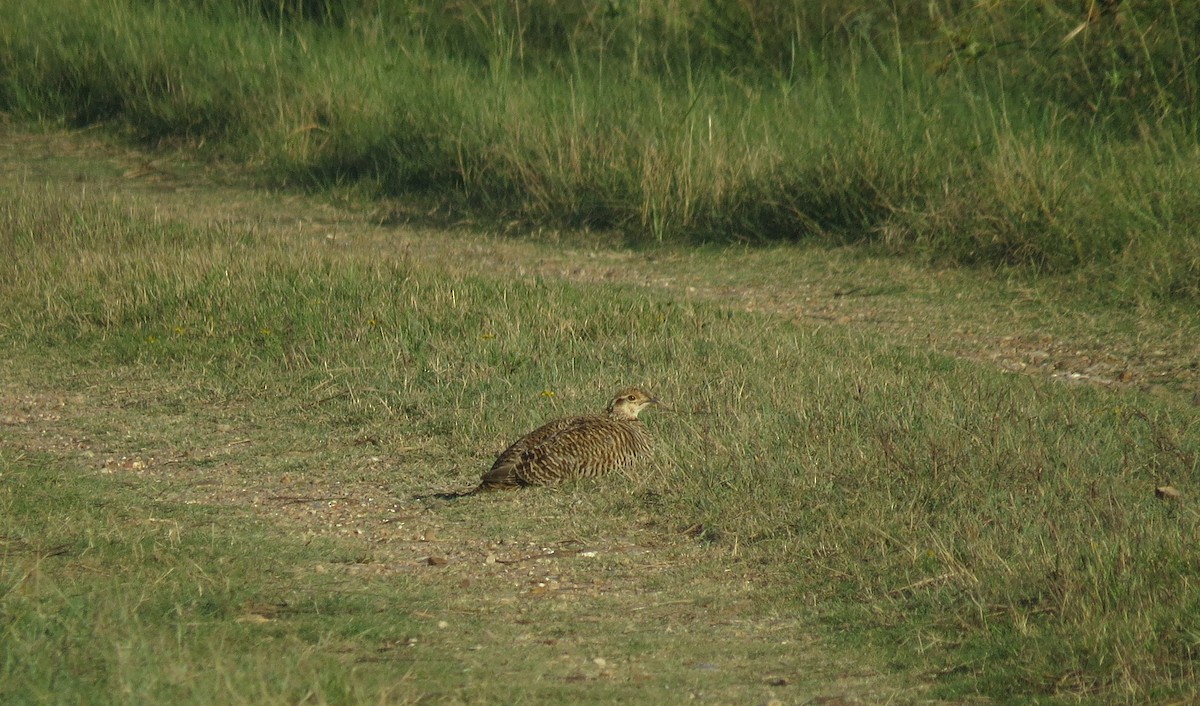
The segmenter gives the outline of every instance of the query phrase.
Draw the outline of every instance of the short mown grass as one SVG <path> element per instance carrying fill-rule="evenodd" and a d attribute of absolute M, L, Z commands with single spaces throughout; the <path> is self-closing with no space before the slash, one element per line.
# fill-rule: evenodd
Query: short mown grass
<path fill-rule="evenodd" d="M 3 430 L 4 667 L 0 692 L 19 702 L 63 694 L 119 700 L 354 701 L 436 695 L 461 700 L 561 699 L 593 688 L 591 672 L 551 679 L 567 642 L 652 668 L 593 697 L 679 696 L 714 659 L 713 640 L 731 640 L 729 672 L 789 661 L 779 643 L 753 637 L 765 621 L 813 617 L 876 668 L 933 681 L 938 695 L 1139 702 L 1197 697 L 1200 646 L 1200 510 L 1200 421 L 1185 400 L 1015 377 L 940 355 L 634 288 L 471 273 L 430 265 L 409 254 L 243 224 L 198 228 L 159 222 L 144 212 L 68 191 L 26 185 L 8 196 L 0 220 L 1 338 L 12 383 L 48 394 L 82 394 L 96 409 L 77 413 L 78 435 L 146 455 L 171 456 L 183 473 L 172 481 L 83 471 L 75 437 L 47 451 L 45 437 Z M 659 458 L 643 477 L 551 491 L 469 498 L 428 510 L 466 542 L 512 537 L 520 545 L 553 537 L 646 543 L 695 555 L 668 568 L 620 567 L 620 583 L 598 624 L 544 603 L 506 629 L 490 618 L 499 585 L 485 577 L 456 582 L 315 571 L 318 562 L 366 563 L 385 548 L 331 527 L 306 536 L 257 518 L 263 501 L 224 508 L 194 498 L 198 488 L 261 490 L 298 479 L 323 487 L 381 488 L 398 499 L 469 485 L 505 440 L 553 415 L 597 407 L 608 391 L 625 384 L 646 384 L 674 408 L 649 414 Z M 246 428 L 255 448 L 225 463 L 195 451 L 219 424 Z M 388 661 L 408 638 L 437 645 L 416 660 Z M 440 632 L 424 618 L 440 604 L 463 632 Z M 760 698 L 757 690 L 729 685 L 723 699 Z M 270 640 L 247 627 L 265 612 Z M 1180 499 L 1156 498 L 1162 484 L 1180 489 Z M 657 618 L 647 625 L 629 617 L 644 608 Z M 690 623 L 669 609 L 686 602 Z"/>
<path fill-rule="evenodd" d="M 1196 148 L 1196 10 L 1157 0 L 1087 9 L 1070 2 L 985 6 L 902 1 L 888 6 L 844 0 L 790 4 L 722 2 L 612 3 L 581 8 L 540 1 L 444 3 L 211 2 L 187 4 L 133 1 L 56 4 L 22 0 L 6 3 L 0 17 L 0 109 L 22 119 L 78 126 L 105 125 L 146 143 L 176 145 L 253 165 L 266 180 L 321 189 L 353 185 L 378 198 L 400 198 L 407 212 L 477 218 L 529 231 L 543 226 L 600 229 L 630 242 L 792 242 L 869 243 L 946 263 L 1017 268 L 1026 273 L 1077 273 L 1096 295 L 1123 301 L 1198 301 L 1200 258 L 1193 232 L 1200 164 Z"/>

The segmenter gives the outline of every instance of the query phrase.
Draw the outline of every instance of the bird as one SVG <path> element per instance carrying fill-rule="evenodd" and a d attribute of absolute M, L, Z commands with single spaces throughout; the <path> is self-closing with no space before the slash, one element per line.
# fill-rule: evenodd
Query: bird
<path fill-rule="evenodd" d="M 560 418 L 549 422 L 521 437 L 501 453 L 488 471 L 483 474 L 480 485 L 464 494 L 534 485 L 552 485 L 566 480 L 597 477 L 616 471 L 625 471 L 648 459 L 652 452 L 652 439 L 637 415 L 649 406 L 661 404 L 654 396 L 636 386 L 620 390 L 611 398 L 603 414 Z"/>

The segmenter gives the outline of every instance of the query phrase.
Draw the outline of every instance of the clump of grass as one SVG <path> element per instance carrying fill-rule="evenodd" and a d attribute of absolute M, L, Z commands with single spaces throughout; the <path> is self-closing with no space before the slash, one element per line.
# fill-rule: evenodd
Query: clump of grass
<path fill-rule="evenodd" d="M 999 138 L 992 149 L 996 152 L 982 167 L 965 161 L 947 175 L 942 194 L 890 220 L 882 230 L 885 242 L 895 245 L 896 240 L 915 246 L 936 257 L 967 264 L 1000 264 L 1030 268 L 1041 274 L 1087 273 L 1098 296 L 1108 299 L 1187 300 L 1194 296 L 1198 264 L 1193 246 L 1176 229 L 1190 228 L 1191 216 L 1181 209 L 1192 200 L 1192 189 L 1200 177 L 1192 167 L 1196 156 L 1192 148 L 1178 149 L 1174 138 L 1164 138 L 1164 142 L 1115 149 L 1108 145 L 1079 146 L 1016 136 Z"/>
<path fill-rule="evenodd" d="M 250 98 L 260 93 L 259 86 L 278 78 L 278 52 L 291 53 L 291 48 L 263 41 L 268 29 L 225 22 L 170 5 L 130 4 L 116 6 L 86 5 L 66 9 L 33 3 L 24 7 L 8 6 L 3 52 L 8 75 L 0 94 L 7 110 L 64 121 L 76 127 L 108 121 L 145 141 L 237 142 L 258 107 Z"/>

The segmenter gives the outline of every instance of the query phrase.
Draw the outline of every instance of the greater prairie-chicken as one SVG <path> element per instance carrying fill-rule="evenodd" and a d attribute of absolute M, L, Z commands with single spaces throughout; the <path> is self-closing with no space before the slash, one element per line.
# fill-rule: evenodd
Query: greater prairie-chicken
<path fill-rule="evenodd" d="M 470 493 L 530 485 L 548 485 L 572 479 L 589 478 L 629 469 L 649 458 L 652 447 L 651 438 L 637 415 L 648 406 L 658 404 L 658 399 L 635 386 L 620 391 L 609 402 L 603 415 L 565 417 L 549 422 L 520 438 L 499 455 L 489 471 L 483 474 L 481 484 Z"/>

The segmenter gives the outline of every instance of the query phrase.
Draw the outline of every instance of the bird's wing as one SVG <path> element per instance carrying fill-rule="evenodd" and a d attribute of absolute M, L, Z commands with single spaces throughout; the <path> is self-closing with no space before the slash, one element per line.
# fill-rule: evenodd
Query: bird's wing
<path fill-rule="evenodd" d="M 584 417 L 567 417 L 550 422 L 530 432 L 516 441 L 498 456 L 490 470 L 483 475 L 482 480 L 483 485 L 512 485 L 522 483 L 518 468 L 525 463 L 550 441 L 567 429 L 577 426 Z"/>
<path fill-rule="evenodd" d="M 593 417 L 576 417 L 559 426 L 550 433 L 540 438 L 537 443 L 524 449 L 514 468 L 516 475 L 525 482 L 552 482 L 566 479 L 597 465 L 597 454 L 604 455 L 606 447 L 611 446 L 612 430 L 605 424 L 606 420 Z"/>

